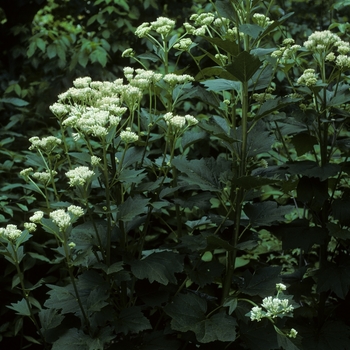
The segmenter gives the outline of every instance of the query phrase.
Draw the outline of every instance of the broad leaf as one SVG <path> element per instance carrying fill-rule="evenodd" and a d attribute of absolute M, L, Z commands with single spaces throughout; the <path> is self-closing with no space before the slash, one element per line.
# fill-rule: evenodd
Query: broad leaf
<path fill-rule="evenodd" d="M 149 321 L 143 314 L 141 311 L 141 307 L 137 306 L 131 306 L 133 307 L 126 308 L 121 311 L 115 324 L 115 329 L 117 333 L 123 333 L 126 335 L 129 333 L 138 333 L 145 330 L 151 329 L 152 327 Z"/>
<path fill-rule="evenodd" d="M 255 56 L 251 54 L 246 51 L 242 51 L 233 59 L 232 63 L 225 67 L 226 70 L 240 81 L 243 82 L 247 82 L 254 74 L 259 68 L 261 64 L 260 59 Z"/>
<path fill-rule="evenodd" d="M 318 279 L 317 284 L 317 292 L 319 293 L 329 291 L 329 290 L 335 293 L 339 298 L 344 299 L 348 293 L 350 289 L 350 263 L 349 261 L 341 265 L 330 263 L 323 269 L 317 272 Z"/>
<path fill-rule="evenodd" d="M 279 277 L 282 267 L 267 267 L 256 270 L 253 276 L 247 269 L 243 275 L 244 279 L 244 285 L 240 292 L 253 296 L 258 295 L 262 297 L 270 296 L 275 294 L 276 290 L 276 284 L 281 282 L 281 278 Z"/>
<path fill-rule="evenodd" d="M 14 310 L 16 313 L 16 314 L 24 316 L 30 316 L 31 314 L 30 310 L 27 303 L 25 299 L 23 298 L 22 300 L 17 302 L 18 303 L 11 303 L 11 306 L 6 306 L 10 309 Z"/>
<path fill-rule="evenodd" d="M 183 332 L 192 331 L 194 332 L 198 341 L 202 343 L 207 343 L 215 341 L 234 341 L 236 338 L 236 329 L 237 323 L 235 319 L 227 315 L 223 312 L 218 313 L 209 318 L 206 317 L 207 305 L 205 300 L 194 294 L 178 294 L 172 303 L 167 305 L 164 310 L 172 318 L 171 325 L 171 329 Z"/>
<path fill-rule="evenodd" d="M 13 97 L 11 98 L 4 98 L 0 99 L 0 103 L 9 103 L 18 107 L 23 107 L 28 105 L 30 103 L 22 99 Z"/>
<path fill-rule="evenodd" d="M 223 265 L 218 262 L 214 261 L 206 262 L 202 261 L 198 264 L 196 264 L 195 269 L 190 270 L 188 275 L 191 280 L 192 281 L 201 287 L 203 287 L 208 284 L 209 284 L 218 279 L 221 275 L 224 269 L 224 265 Z"/>
<path fill-rule="evenodd" d="M 252 204 L 248 203 L 244 206 L 244 212 L 248 217 L 250 222 L 253 227 L 264 226 L 269 226 L 285 221 L 285 215 L 290 213 L 296 208 L 291 205 L 287 205 L 278 207 L 277 203 L 273 201 L 264 201 L 266 202 L 256 203 Z"/>
<path fill-rule="evenodd" d="M 211 191 L 216 192 L 221 190 L 222 185 L 220 180 L 220 176 L 226 171 L 230 171 L 230 163 L 221 158 L 216 160 L 214 158 L 194 160 L 189 160 L 182 158 L 176 158 L 171 162 L 178 170 L 182 172 L 182 178 L 187 182 L 198 186 L 204 191 Z"/>
<path fill-rule="evenodd" d="M 302 343 L 303 349 L 327 350 L 344 350 L 349 348 L 350 332 L 350 327 L 343 323 L 338 321 L 331 320 L 324 323 L 320 329 L 315 325 L 310 324 L 309 326 L 305 325 L 302 327 L 298 327 L 298 331 L 302 337 Z"/>
<path fill-rule="evenodd" d="M 182 257 L 178 254 L 167 251 L 158 253 L 154 253 L 141 260 L 136 260 L 130 263 L 132 274 L 139 279 L 143 279 L 147 278 L 152 284 L 155 281 L 161 284 L 166 285 L 170 282 L 176 284 L 177 280 L 174 275 L 174 274 L 183 270 Z"/>
<path fill-rule="evenodd" d="M 59 326 L 62 322 L 64 318 L 64 316 L 58 313 L 57 309 L 41 309 L 38 315 L 39 315 L 40 322 L 42 329 L 46 330 L 53 329 Z"/>
<path fill-rule="evenodd" d="M 150 200 L 150 199 L 138 197 L 132 198 L 133 197 L 128 197 L 126 201 L 119 206 L 118 209 L 117 218 L 122 221 L 127 222 L 135 219 L 135 217 L 146 212 L 147 210 L 147 206 Z"/>

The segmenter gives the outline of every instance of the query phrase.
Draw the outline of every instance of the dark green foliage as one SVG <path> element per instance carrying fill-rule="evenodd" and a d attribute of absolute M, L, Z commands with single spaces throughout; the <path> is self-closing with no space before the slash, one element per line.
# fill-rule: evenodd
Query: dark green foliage
<path fill-rule="evenodd" d="M 292 48 L 282 41 L 291 37 L 301 46 L 315 30 L 330 29 L 344 41 L 349 42 L 348 1 L 245 1 L 187 2 L 103 0 L 83 1 L 4 0 L 0 5 L 0 77 L 0 136 L 0 214 L 1 293 L 3 301 L 0 311 L 0 347 L 56 350 L 105 349 L 175 350 L 179 349 L 330 350 L 347 349 L 350 341 L 350 252 L 349 129 L 349 68 L 304 47 L 285 57 L 275 52 Z M 159 32 L 152 26 L 146 34 L 134 35 L 136 27 L 166 15 L 178 21 L 169 31 Z M 81 167 L 92 171 L 93 175 L 74 184 L 67 172 Z M 160 78 L 142 85 L 134 68 L 160 73 Z M 72 94 L 58 99 L 67 110 L 61 113 L 48 109 L 73 82 Z M 266 305 L 270 298 L 276 303 L 282 300 L 294 309 L 271 312 Z M 316 82 L 304 84 L 298 80 L 307 68 L 315 69 Z M 47 148 L 29 137 L 55 135 L 54 146 Z M 203 21 L 209 21 L 212 13 L 221 24 L 208 23 L 204 31 L 196 21 L 204 11 Z M 266 14 L 274 21 L 259 22 L 255 14 Z M 190 47 L 182 50 L 180 38 L 191 38 Z M 195 78 L 173 83 L 182 74 L 189 74 Z M 222 16 L 229 20 L 232 32 L 220 21 Z M 124 135 L 133 132 L 136 139 L 129 141 Z M 186 20 L 193 25 L 192 29 L 181 27 Z M 130 47 L 134 52 L 122 56 L 122 52 Z M 128 74 L 122 69 L 130 65 L 133 73 Z M 87 84 L 89 91 L 79 95 L 85 88 L 78 84 Z M 42 218 L 34 220 L 33 213 L 42 213 Z M 133 101 L 134 89 L 141 93 Z M 116 112 L 116 106 L 126 110 Z M 37 226 L 30 234 L 34 221 Z"/>

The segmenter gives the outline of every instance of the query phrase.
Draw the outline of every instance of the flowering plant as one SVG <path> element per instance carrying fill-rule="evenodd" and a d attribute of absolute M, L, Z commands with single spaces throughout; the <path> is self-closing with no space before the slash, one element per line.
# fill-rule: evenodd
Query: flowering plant
<path fill-rule="evenodd" d="M 26 190 L 38 197 L 23 231 L 11 224 L 0 230 L 3 256 L 17 269 L 12 287 L 20 286 L 21 299 L 7 307 L 16 312 L 18 324 L 28 317 L 36 330 L 36 336 L 26 340 L 49 349 L 155 348 L 162 349 L 199 348 L 213 342 L 223 348 L 292 349 L 316 348 L 318 340 L 309 340 L 306 334 L 317 331 L 332 337 L 335 299 L 344 299 L 349 291 L 347 268 L 348 221 L 342 205 L 349 202 L 347 195 L 348 149 L 346 145 L 349 92 L 347 81 L 349 44 L 329 30 L 312 33 L 302 46 L 289 37 L 282 39 L 282 45 L 275 45 L 273 38 L 281 39 L 281 31 L 290 14 L 276 19 L 271 4 L 247 1 L 218 1 L 208 5 L 211 11 L 195 14 L 178 30 L 174 20 L 164 17 L 140 25 L 134 33 L 141 40 L 146 40 L 151 51 L 138 56 L 132 47 L 123 52 L 137 68 L 124 66 L 123 75 L 112 81 L 97 81 L 88 76 L 75 79 L 72 87 L 58 96 L 58 101 L 49 107 L 60 125 L 52 136 L 32 137 L 25 168 L 20 174 L 26 182 Z M 37 263 L 52 265 L 41 280 L 30 284 L 23 275 Z M 180 57 L 187 56 L 194 60 L 190 72 L 180 68 Z M 340 350 L 350 334 L 345 322 L 338 325 L 345 335 L 339 341 Z M 346 283 L 339 285 L 337 278 L 327 278 L 339 268 Z M 157 65 L 156 71 L 149 69 L 149 60 Z M 34 296 L 43 290 L 41 301 Z M 42 241 L 36 241 L 32 236 L 42 236 Z M 291 295 L 284 294 L 288 284 Z M 315 314 L 307 313 L 315 305 Z"/>

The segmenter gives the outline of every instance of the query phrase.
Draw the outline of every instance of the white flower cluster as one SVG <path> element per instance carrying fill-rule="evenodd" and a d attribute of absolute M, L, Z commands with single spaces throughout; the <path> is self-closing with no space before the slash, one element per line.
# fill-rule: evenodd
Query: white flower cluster
<path fill-rule="evenodd" d="M 63 209 L 59 209 L 51 212 L 49 216 L 52 220 L 58 227 L 61 232 L 66 230 L 75 220 L 84 215 L 84 211 L 81 207 L 73 205 L 72 205 L 67 208 L 67 212 Z"/>
<path fill-rule="evenodd" d="M 294 39 L 290 38 L 287 38 L 283 40 L 283 45 L 285 45 L 279 48 L 279 49 L 272 52 L 271 57 L 273 57 L 282 60 L 286 60 L 295 58 L 295 55 L 297 51 L 302 47 L 299 45 L 294 44 Z"/>
<path fill-rule="evenodd" d="M 44 214 L 44 212 L 42 211 L 36 211 L 29 219 L 31 222 L 36 223 L 40 223 L 42 218 L 43 218 Z"/>
<path fill-rule="evenodd" d="M 71 187 L 76 186 L 83 186 L 90 181 L 92 177 L 95 173 L 87 167 L 85 166 L 79 166 L 74 169 L 70 170 L 66 173 L 66 175 L 69 179 L 69 183 Z"/>
<path fill-rule="evenodd" d="M 50 171 L 50 172 L 46 170 L 45 172 L 36 172 L 32 174 L 33 178 L 34 178 L 40 182 L 45 185 L 47 185 L 56 174 L 57 176 L 57 172 L 55 171 Z"/>
<path fill-rule="evenodd" d="M 342 70 L 346 70 L 350 69 L 350 58 L 348 55 L 350 52 L 350 46 L 349 42 L 344 41 L 337 35 L 328 30 L 323 31 L 317 31 L 310 35 L 308 39 L 304 44 L 305 48 L 306 48 L 313 53 L 320 54 L 324 57 L 325 55 L 325 60 L 330 62 L 334 62 L 336 66 Z"/>
<path fill-rule="evenodd" d="M 163 80 L 167 83 L 172 86 L 174 86 L 178 84 L 184 84 L 191 81 L 194 81 L 194 78 L 191 76 L 187 74 L 178 75 L 173 73 L 167 73 L 163 78 Z"/>
<path fill-rule="evenodd" d="M 130 128 L 126 128 L 126 130 L 125 130 L 120 133 L 120 137 L 123 142 L 127 144 L 129 143 L 133 143 L 137 141 L 138 141 L 138 135 L 134 132 L 131 131 Z"/>
<path fill-rule="evenodd" d="M 290 304 L 288 299 L 284 299 L 281 297 L 279 297 L 279 294 L 286 290 L 286 286 L 281 283 L 276 284 L 277 296 L 275 297 L 270 296 L 263 299 L 261 306 L 254 306 L 248 314 L 246 314 L 250 316 L 251 321 L 260 321 L 264 318 L 274 318 L 287 316 L 291 316 L 294 309 L 293 305 Z M 290 332 L 286 335 L 290 337 L 295 338 L 298 332 L 292 328 Z"/>
<path fill-rule="evenodd" d="M 127 111 L 127 107 L 122 106 L 123 100 L 129 106 L 128 102 L 133 103 L 139 101 L 142 97 L 142 93 L 140 90 L 134 91 L 130 91 L 130 85 L 123 85 L 123 79 L 117 79 L 111 82 L 92 81 L 90 77 L 77 78 L 73 83 L 74 86 L 58 96 L 60 102 L 53 104 L 50 108 L 57 117 L 63 120 L 61 125 L 75 129 L 74 138 L 76 140 L 80 139 L 81 134 L 103 138 L 109 133 L 111 129 L 119 124 L 123 114 Z"/>
<path fill-rule="evenodd" d="M 164 37 L 166 37 L 171 34 L 175 26 L 175 21 L 170 19 L 166 17 L 160 17 L 155 21 L 150 23 L 146 22 L 142 24 L 136 29 L 135 34 L 136 35 L 141 38 L 146 37 L 152 30 Z"/>
<path fill-rule="evenodd" d="M 31 150 L 35 149 L 39 149 L 47 153 L 51 153 L 56 147 L 62 143 L 62 140 L 56 137 L 52 136 L 44 137 L 41 140 L 39 137 L 35 136 L 29 139 L 32 145 L 28 148 Z"/>
<path fill-rule="evenodd" d="M 199 122 L 198 121 L 197 119 L 191 115 L 187 115 L 183 116 L 175 115 L 171 112 L 167 112 L 163 117 L 166 122 L 168 126 L 170 126 L 175 130 L 180 130 L 184 128 L 186 124 L 186 123 L 190 126 L 195 125 Z"/>
<path fill-rule="evenodd" d="M 207 26 L 211 24 L 212 24 L 215 19 L 215 18 L 214 14 L 210 13 L 203 13 L 199 14 L 192 14 L 190 18 L 190 20 L 194 21 L 194 24 L 198 26 L 202 26 L 206 25 Z"/>
<path fill-rule="evenodd" d="M 298 78 L 297 83 L 300 85 L 308 86 L 309 87 L 314 86 L 317 82 L 317 76 L 315 72 L 315 70 L 310 68 L 311 69 L 306 69 L 300 77 Z"/>
<path fill-rule="evenodd" d="M 53 222 L 58 226 L 60 231 L 64 231 L 70 226 L 71 222 L 71 216 L 66 211 L 62 209 L 58 209 L 50 213 L 50 215 L 49 215 Z"/>
<path fill-rule="evenodd" d="M 15 242 L 17 238 L 21 236 L 22 232 L 22 231 L 17 228 L 17 225 L 9 224 L 5 227 L 7 228 L 0 228 L 0 236 L 12 242 Z"/>
<path fill-rule="evenodd" d="M 190 48 L 193 43 L 191 39 L 189 38 L 182 38 L 184 39 L 180 39 L 174 46 L 174 48 L 179 50 L 182 51 L 189 51 Z"/>
<path fill-rule="evenodd" d="M 265 28 L 272 24 L 275 21 L 271 20 L 270 19 L 270 18 L 262 14 L 256 13 L 253 16 L 253 22 L 260 26 L 260 27 Z"/>

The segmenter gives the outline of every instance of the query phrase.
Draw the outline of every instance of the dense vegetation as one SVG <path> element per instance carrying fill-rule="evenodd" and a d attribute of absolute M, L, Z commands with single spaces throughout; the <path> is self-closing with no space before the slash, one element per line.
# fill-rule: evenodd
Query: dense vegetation
<path fill-rule="evenodd" d="M 0 345 L 21 349 L 85 350 L 106 349 L 230 349 L 345 350 L 350 342 L 350 257 L 349 178 L 350 56 L 348 12 L 350 1 L 289 1 L 225 0 L 210 1 L 70 0 L 3 0 L 0 4 L 0 116 L 0 166 L 1 175 L 0 204 L 1 304 Z"/>

